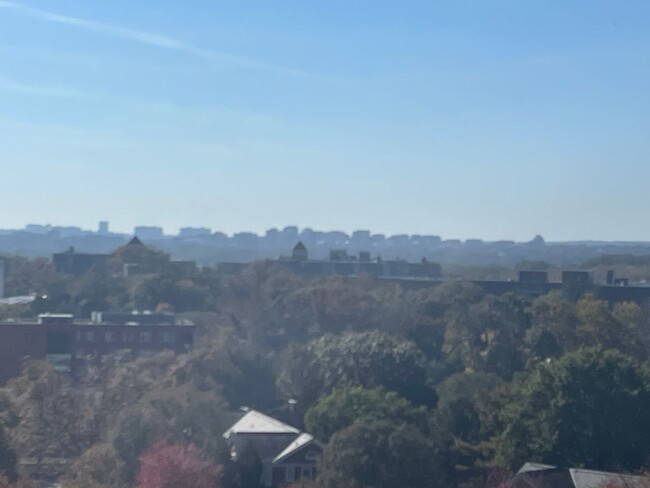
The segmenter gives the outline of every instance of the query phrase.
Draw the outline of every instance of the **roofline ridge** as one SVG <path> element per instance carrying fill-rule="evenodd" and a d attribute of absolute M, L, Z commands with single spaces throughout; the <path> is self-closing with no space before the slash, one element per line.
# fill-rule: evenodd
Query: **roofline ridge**
<path fill-rule="evenodd" d="M 223 435 L 224 438 L 228 438 L 234 431 L 235 427 L 243 421 L 246 417 L 251 415 L 256 416 L 280 429 L 292 434 L 300 435 L 301 431 L 297 428 L 288 424 L 257 410 L 253 409 L 248 409 L 245 414 L 234 423 Z"/>
<path fill-rule="evenodd" d="M 295 427 L 288 424 L 282 421 L 268 415 L 264 413 L 254 409 L 250 409 L 242 418 L 242 419 L 247 415 L 251 413 L 253 413 L 258 414 L 267 419 L 273 423 L 280 426 L 285 426 L 290 428 L 294 430 L 298 433 L 300 433 L 300 430 Z"/>

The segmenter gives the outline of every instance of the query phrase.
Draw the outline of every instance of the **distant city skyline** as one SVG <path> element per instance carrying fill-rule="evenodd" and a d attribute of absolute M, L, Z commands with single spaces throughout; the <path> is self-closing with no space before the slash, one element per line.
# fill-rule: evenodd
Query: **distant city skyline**
<path fill-rule="evenodd" d="M 301 227 L 350 231 L 361 227 L 385 234 L 436 234 L 446 238 L 526 241 L 541 233 L 549 241 L 595 240 L 650 241 L 646 212 L 650 205 L 650 141 L 647 136 L 650 125 L 650 30 L 650 3 L 573 0 L 562 2 L 500 0 L 384 2 L 332 0 L 324 3 L 256 0 L 234 4 L 203 0 L 144 2 L 82 2 L 78 0 L 0 0 L 0 228 L 20 228 L 27 222 L 77 225 L 93 229 L 99 220 L 110 220 L 113 229 L 127 233 L 139 224 L 159 225 L 172 233 L 184 226 L 205 226 L 231 233 L 247 230 L 259 233 L 291 223 Z"/>
<path fill-rule="evenodd" d="M 241 229 L 230 232 L 223 229 L 203 225 L 184 225 L 176 229 L 168 229 L 161 225 L 149 224 L 136 224 L 130 229 L 115 229 L 110 221 L 103 220 L 97 222 L 95 226 L 86 227 L 82 225 L 41 223 L 31 222 L 19 227 L 9 228 L 0 227 L 0 233 L 12 232 L 30 232 L 38 234 L 44 234 L 54 230 L 68 230 L 77 229 L 82 233 L 88 233 L 100 235 L 111 235 L 130 236 L 142 234 L 149 234 L 149 238 L 156 233 L 166 237 L 203 237 L 216 234 L 223 234 L 230 238 L 242 234 L 253 234 L 263 238 L 271 231 L 282 232 L 293 228 L 297 229 L 296 239 L 300 239 L 305 231 L 310 231 L 318 234 L 341 233 L 351 237 L 358 233 L 363 234 L 368 233 L 369 237 L 382 236 L 386 239 L 399 236 L 415 237 L 417 236 L 437 238 L 441 241 L 459 241 L 463 242 L 482 241 L 486 243 L 513 242 L 524 244 L 541 239 L 548 243 L 595 242 L 650 243 L 650 240 L 622 240 L 618 239 L 610 240 L 591 239 L 559 240 L 546 239 L 542 234 L 536 234 L 530 238 L 518 239 L 486 239 L 476 235 L 469 237 L 445 236 L 439 233 L 399 232 L 389 233 L 376 231 L 372 229 L 363 227 L 350 230 L 338 228 L 325 229 L 312 226 L 301 226 L 290 224 L 270 227 L 259 231 L 247 229 Z"/>
<path fill-rule="evenodd" d="M 540 236 L 523 241 L 475 239 L 457 239 L 435 234 L 382 234 L 369 229 L 346 232 L 340 229 L 301 228 L 293 226 L 270 229 L 266 232 L 255 233 L 243 231 L 227 234 L 218 229 L 185 227 L 177 235 L 156 226 L 138 226 L 130 232 L 112 233 L 108 221 L 101 221 L 96 229 L 86 229 L 76 226 L 48 226 L 29 224 L 22 229 L 14 230 L 0 229 L 0 259 L 12 256 L 43 257 L 58 256 L 66 266 L 85 266 L 97 259 L 103 260 L 121 246 L 131 242 L 142 243 L 167 253 L 176 260 L 197 262 L 201 267 L 229 263 L 238 268 L 257 259 L 283 259 L 290 255 L 302 262 L 308 256 L 310 260 L 322 260 L 354 262 L 384 262 L 437 263 L 442 265 L 514 267 L 520 266 L 545 269 L 549 264 L 581 268 L 581 264 L 607 254 L 606 262 L 618 259 L 624 262 L 647 259 L 650 254 L 650 242 L 582 241 L 549 241 Z"/>

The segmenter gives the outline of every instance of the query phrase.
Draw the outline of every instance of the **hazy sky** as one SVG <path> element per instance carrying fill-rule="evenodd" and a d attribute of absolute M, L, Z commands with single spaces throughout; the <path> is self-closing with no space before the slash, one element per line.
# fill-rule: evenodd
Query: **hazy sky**
<path fill-rule="evenodd" d="M 183 226 L 206 226 L 230 232 L 293 224 L 327 230 L 364 228 L 383 233 L 431 233 L 447 237 L 528 240 L 538 233 L 551 240 L 575 239 L 650 240 L 647 218 L 650 201 L 650 4 L 647 0 L 358 1 L 352 0 L 305 1 L 127 0 L 33 0 L 0 2 L 0 228 L 20 228 L 27 222 L 95 226 L 97 220 L 110 219 L 113 229 L 127 231 L 137 224 L 161 225 L 170 233 Z"/>

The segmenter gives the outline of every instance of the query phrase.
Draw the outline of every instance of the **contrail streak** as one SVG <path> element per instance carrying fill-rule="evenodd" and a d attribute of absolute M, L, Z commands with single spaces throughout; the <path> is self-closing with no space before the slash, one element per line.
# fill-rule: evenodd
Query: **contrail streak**
<path fill-rule="evenodd" d="M 0 8 L 10 9 L 20 14 L 45 21 L 74 27 L 111 37 L 128 40 L 160 48 L 184 52 L 209 60 L 226 62 L 244 67 L 268 71 L 291 76 L 312 77 L 316 75 L 298 70 L 260 61 L 255 59 L 211 50 L 202 49 L 191 45 L 183 41 L 166 36 L 127 28 L 60 14 L 31 7 L 11 1 L 0 0 Z"/>

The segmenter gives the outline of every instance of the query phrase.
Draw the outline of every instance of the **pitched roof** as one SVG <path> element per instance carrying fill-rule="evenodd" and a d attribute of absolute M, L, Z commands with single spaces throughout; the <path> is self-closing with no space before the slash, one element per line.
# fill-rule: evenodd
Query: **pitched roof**
<path fill-rule="evenodd" d="M 273 461 L 274 463 L 279 462 L 285 458 L 296 452 L 305 446 L 310 444 L 313 442 L 317 442 L 311 435 L 306 433 L 302 433 L 281 452 Z"/>
<path fill-rule="evenodd" d="M 505 485 L 509 488 L 575 488 L 567 469 L 534 469 L 517 474 Z"/>
<path fill-rule="evenodd" d="M 609 482 L 613 482 L 616 486 L 633 488 L 638 487 L 647 486 L 649 480 L 645 477 L 598 471 L 583 469 L 569 469 L 571 477 L 576 488 L 600 488 L 604 486 Z"/>
<path fill-rule="evenodd" d="M 306 250 L 306 248 L 302 241 L 299 241 L 295 246 L 293 249 L 294 251 L 299 250 Z"/>
<path fill-rule="evenodd" d="M 127 246 L 131 246 L 136 245 L 142 246 L 144 245 L 140 239 L 136 236 L 135 236 L 128 242 Z"/>
<path fill-rule="evenodd" d="M 507 484 L 510 488 L 602 488 L 610 482 L 615 486 L 634 488 L 640 488 L 648 486 L 648 478 L 646 477 L 583 469 L 563 469 L 537 463 L 526 463 Z"/>
<path fill-rule="evenodd" d="M 545 470 L 556 469 L 556 466 L 549 465 L 540 463 L 530 462 L 526 462 L 520 469 L 516 474 L 521 474 L 534 471 L 541 471 Z"/>
<path fill-rule="evenodd" d="M 224 438 L 228 438 L 232 434 L 300 434 L 299 430 L 280 421 L 254 410 L 250 410 L 229 429 L 223 434 Z"/>

